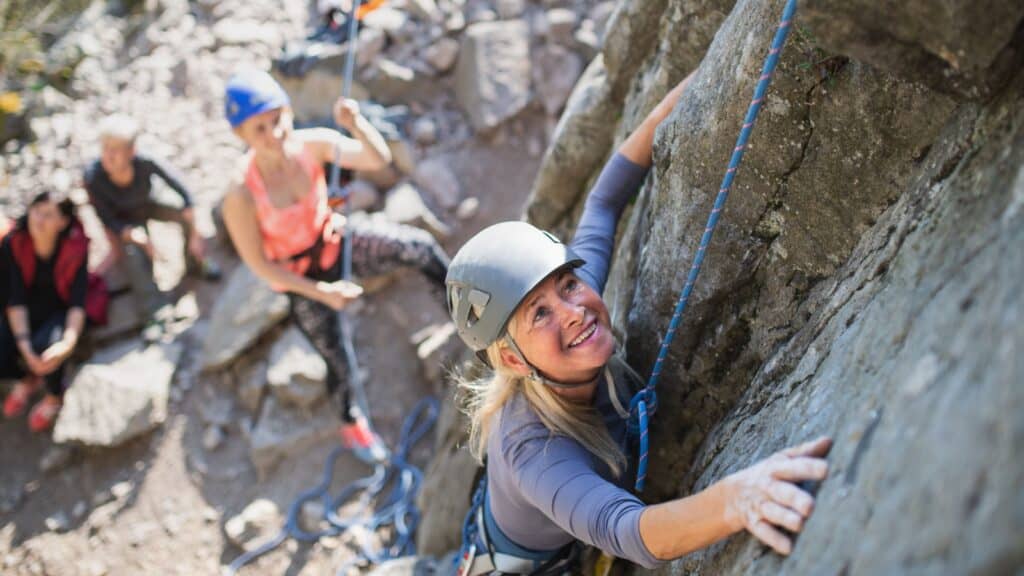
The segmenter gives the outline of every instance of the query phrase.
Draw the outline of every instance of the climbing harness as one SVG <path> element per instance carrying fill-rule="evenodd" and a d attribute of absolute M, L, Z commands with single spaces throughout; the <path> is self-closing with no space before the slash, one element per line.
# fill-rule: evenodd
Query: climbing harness
<path fill-rule="evenodd" d="M 337 460 L 345 450 L 340 446 L 334 449 L 328 457 L 320 483 L 299 495 L 289 506 L 284 527 L 274 538 L 235 559 L 225 572 L 230 576 L 236 574 L 244 566 L 278 547 L 289 538 L 308 543 L 315 542 L 326 536 L 336 536 L 353 527 L 359 526 L 370 532 L 389 527 L 393 529 L 393 538 L 389 545 L 376 549 L 364 540 L 358 543 L 359 550 L 355 558 L 343 566 L 338 573 L 342 574 L 357 563 L 377 563 L 415 553 L 414 535 L 421 515 L 414 502 L 416 494 L 422 482 L 422 471 L 408 462 L 409 453 L 435 424 L 439 410 L 439 403 L 434 397 L 427 397 L 417 404 L 403 422 L 398 445 L 388 461 L 376 463 L 371 474 L 355 481 L 344 487 L 333 497 L 329 493 Z M 323 528 L 309 531 L 300 526 L 300 517 L 305 503 L 319 501 L 324 509 Z M 337 512 L 341 506 L 354 502 L 359 503 L 349 515 L 341 516 Z"/>
<path fill-rule="evenodd" d="M 462 547 L 454 560 L 456 576 L 479 576 L 485 574 L 528 574 L 532 576 L 554 576 L 568 573 L 578 563 L 583 546 L 575 540 L 554 551 L 538 552 L 523 548 L 504 535 L 496 523 L 491 512 L 486 493 L 486 471 L 474 491 L 471 507 L 464 519 L 462 531 Z"/>
<path fill-rule="evenodd" d="M 635 488 L 638 492 L 644 490 L 649 454 L 649 440 L 648 431 L 649 415 L 653 414 L 657 407 L 655 388 L 662 371 L 663 364 L 698 275 L 708 246 L 710 242 L 736 173 L 741 162 L 751 133 L 778 61 L 779 55 L 787 38 L 797 5 L 797 0 L 788 0 L 766 59 L 727 169 L 708 219 L 685 284 L 681 291 L 672 317 L 661 344 L 655 364 L 645 389 L 635 395 L 631 402 L 630 430 L 639 440 L 639 456 Z"/>

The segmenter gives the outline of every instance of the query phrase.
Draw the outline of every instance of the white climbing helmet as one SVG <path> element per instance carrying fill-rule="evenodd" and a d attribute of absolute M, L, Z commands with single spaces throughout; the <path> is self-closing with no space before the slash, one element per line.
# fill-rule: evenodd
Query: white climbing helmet
<path fill-rule="evenodd" d="M 510 221 L 492 225 L 473 236 L 458 252 L 450 263 L 446 277 L 447 299 L 450 315 L 462 340 L 475 352 L 481 352 L 504 335 L 508 321 L 515 309 L 530 291 L 556 270 L 568 266 L 575 268 L 585 263 L 571 249 L 551 234 L 525 222 Z"/>

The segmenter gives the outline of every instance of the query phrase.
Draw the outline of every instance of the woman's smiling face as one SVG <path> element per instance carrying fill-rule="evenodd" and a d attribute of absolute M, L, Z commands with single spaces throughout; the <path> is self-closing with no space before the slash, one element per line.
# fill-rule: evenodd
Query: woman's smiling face
<path fill-rule="evenodd" d="M 565 268 L 549 276 L 530 292 L 515 311 L 509 327 L 510 334 L 528 362 L 549 379 L 564 383 L 580 383 L 594 380 L 614 351 L 614 338 L 611 331 L 608 311 L 600 295 L 578 278 L 571 269 Z"/>

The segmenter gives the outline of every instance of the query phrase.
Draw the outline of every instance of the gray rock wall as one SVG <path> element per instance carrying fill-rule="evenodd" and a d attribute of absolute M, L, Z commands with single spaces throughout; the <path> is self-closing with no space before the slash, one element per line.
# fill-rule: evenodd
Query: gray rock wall
<path fill-rule="evenodd" d="M 791 559 L 784 561 L 741 536 L 670 566 L 665 573 L 1001 573 L 1024 562 L 1021 446 L 1020 330 L 1021 222 L 1024 147 L 1020 27 L 1024 7 L 1015 3 L 905 2 L 897 12 L 871 3 L 804 2 L 671 353 L 659 391 L 660 411 L 654 422 L 650 499 L 685 495 L 787 444 L 821 433 L 834 435 L 833 476 L 821 488 L 819 506 Z M 655 166 L 635 206 L 622 222 L 617 257 L 605 297 L 633 365 L 648 373 L 702 231 L 784 1 L 624 2 L 610 23 L 603 59 L 593 62 L 570 100 L 533 191 L 526 215 L 537 224 L 568 234 L 603 159 L 672 84 L 696 69 L 691 89 L 656 136 Z M 917 22 L 923 12 L 941 15 Z"/>

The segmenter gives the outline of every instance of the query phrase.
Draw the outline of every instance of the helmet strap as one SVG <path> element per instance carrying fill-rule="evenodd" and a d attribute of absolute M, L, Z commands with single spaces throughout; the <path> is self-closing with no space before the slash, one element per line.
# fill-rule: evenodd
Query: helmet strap
<path fill-rule="evenodd" d="M 509 346 L 516 355 L 530 370 L 529 378 L 534 381 L 547 386 L 558 389 L 574 389 L 590 385 L 594 381 L 589 381 L 577 383 L 568 383 L 558 382 L 547 378 L 540 373 L 526 358 L 510 334 L 506 333 L 505 339 Z"/>

